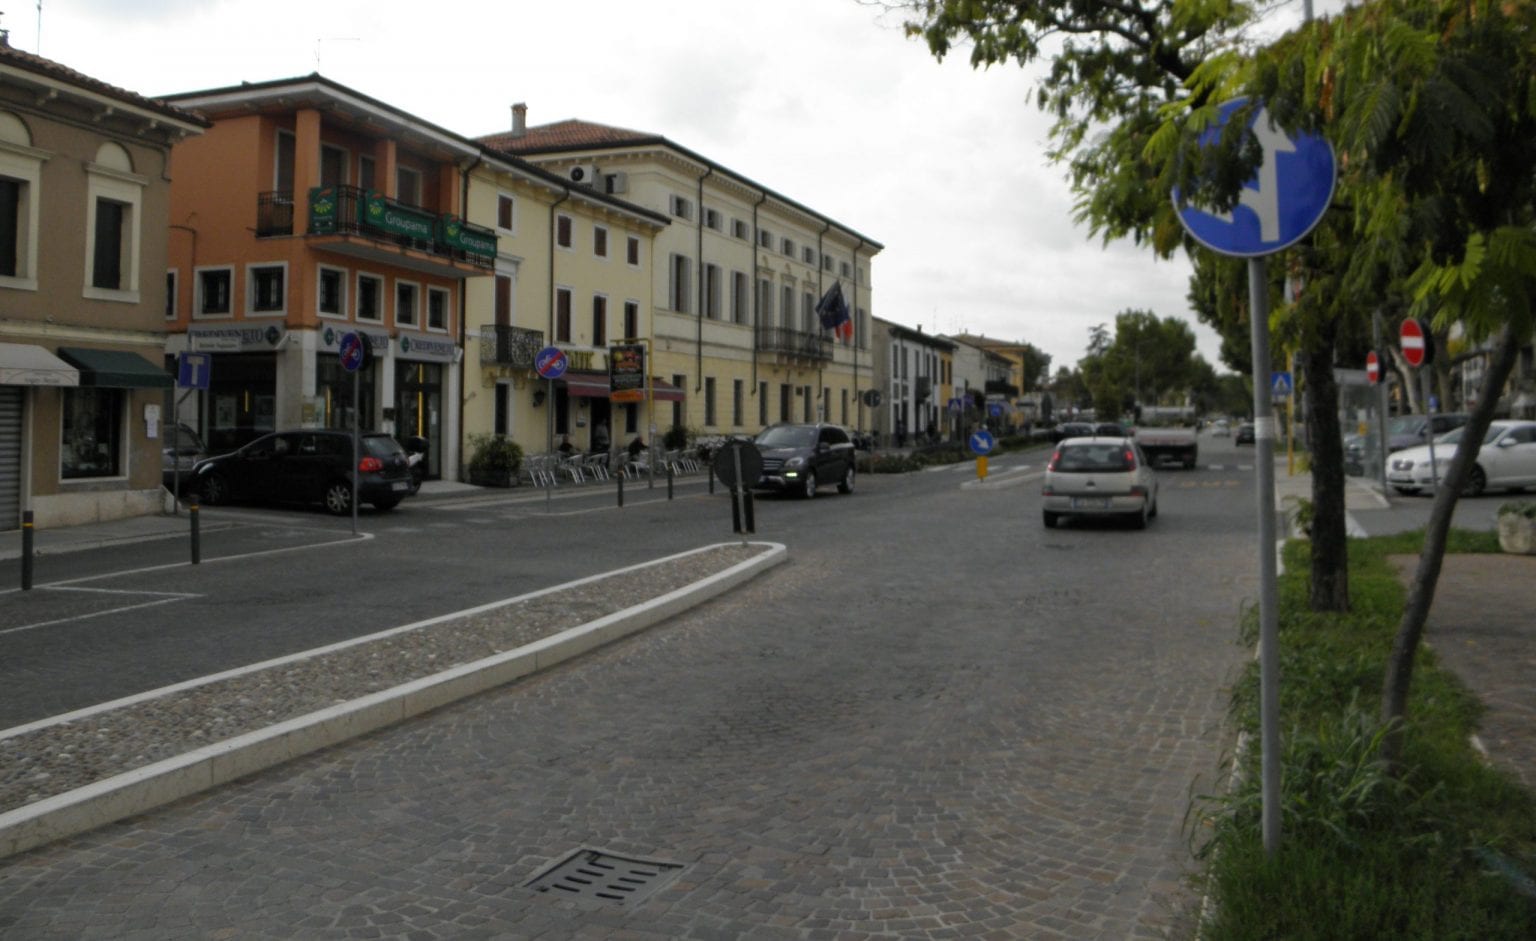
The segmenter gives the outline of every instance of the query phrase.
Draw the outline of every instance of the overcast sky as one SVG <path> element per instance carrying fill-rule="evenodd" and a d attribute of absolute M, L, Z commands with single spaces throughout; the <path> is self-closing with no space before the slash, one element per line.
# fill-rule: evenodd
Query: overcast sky
<path fill-rule="evenodd" d="M 39 3 L 10 3 L 2 21 L 13 45 L 138 93 L 160 95 L 320 72 L 330 79 L 468 137 L 507 129 L 513 102 L 527 102 L 532 125 L 573 118 L 659 133 L 884 244 L 873 266 L 874 314 L 927 332 L 969 332 L 1032 343 L 1052 356 L 1053 368 L 1078 362 L 1092 327 L 1134 307 L 1189 321 L 1203 356 L 1221 372 L 1216 334 L 1196 321 L 1186 299 L 1189 264 L 1182 258 L 1164 262 L 1126 242 L 1103 247 L 1073 222 L 1064 172 L 1044 159 L 1048 122 L 1028 100 L 1032 76 L 1015 66 L 974 72 L 963 49 L 939 65 L 920 42 L 903 38 L 898 20 L 853 0 L 590 0 L 579 3 L 515 0 L 406 3 L 395 0 L 44 0 Z"/>

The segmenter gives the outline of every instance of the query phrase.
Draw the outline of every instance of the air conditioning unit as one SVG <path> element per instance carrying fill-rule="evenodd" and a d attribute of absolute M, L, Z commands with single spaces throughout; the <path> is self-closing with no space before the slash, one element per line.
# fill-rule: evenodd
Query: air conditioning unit
<path fill-rule="evenodd" d="M 568 181 L 581 185 L 591 187 L 597 185 L 599 176 L 596 166 L 589 164 L 578 164 L 567 169 L 566 173 Z"/>
<path fill-rule="evenodd" d="M 605 192 L 609 194 L 622 194 L 627 193 L 627 174 L 622 172 L 617 172 L 604 175 Z"/>

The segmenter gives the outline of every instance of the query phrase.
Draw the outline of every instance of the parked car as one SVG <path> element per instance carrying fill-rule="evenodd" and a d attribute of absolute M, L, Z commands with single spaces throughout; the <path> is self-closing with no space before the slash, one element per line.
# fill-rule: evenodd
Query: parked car
<path fill-rule="evenodd" d="M 1515 489 L 1536 485 L 1536 421 L 1501 420 L 1492 422 L 1478 447 L 1475 463 L 1462 490 L 1462 496 L 1475 496 L 1490 488 Z M 1439 436 L 1434 442 L 1435 456 L 1431 462 L 1429 445 L 1401 450 L 1388 456 L 1387 482 L 1401 493 L 1410 494 L 1433 489 L 1448 471 L 1451 460 L 1463 444 L 1465 426 Z"/>
<path fill-rule="evenodd" d="M 1239 445 L 1256 443 L 1255 434 L 1255 425 L 1251 422 L 1244 422 L 1239 424 L 1234 440 L 1234 444 Z"/>
<path fill-rule="evenodd" d="M 780 423 L 765 428 L 754 440 L 762 458 L 762 475 L 757 488 L 797 494 L 814 499 L 820 485 L 836 484 L 839 492 L 846 494 L 854 490 L 856 463 L 855 448 L 846 430 L 837 425 L 824 423 Z"/>
<path fill-rule="evenodd" d="M 1052 435 L 1053 441 L 1058 442 L 1065 439 L 1075 437 L 1092 437 L 1095 433 L 1095 427 L 1093 423 L 1081 422 L 1066 422 L 1056 426 Z"/>
<path fill-rule="evenodd" d="M 1158 484 L 1155 472 L 1134 440 L 1128 437 L 1115 438 L 1094 437 L 1066 439 L 1057 444 L 1046 470 L 1042 490 L 1043 523 L 1048 528 L 1054 528 L 1063 517 L 1127 517 L 1137 529 L 1142 528 L 1158 513 Z"/>
<path fill-rule="evenodd" d="M 1232 432 L 1230 424 L 1227 419 L 1217 419 L 1212 424 L 1212 428 L 1211 433 L 1213 437 L 1231 437 Z"/>
<path fill-rule="evenodd" d="M 1093 425 L 1093 435 L 1104 437 L 1131 437 L 1135 435 L 1135 431 L 1117 422 L 1098 422 Z"/>
<path fill-rule="evenodd" d="M 353 441 L 350 431 L 310 429 L 270 433 L 235 451 L 199 462 L 193 470 L 194 488 L 202 502 L 213 505 L 235 502 L 323 503 L 327 511 L 339 515 L 351 513 Z M 361 434 L 358 444 L 357 482 L 359 502 L 368 503 L 381 510 L 390 510 L 415 491 L 406 451 L 392 436 L 376 431 Z"/>
<path fill-rule="evenodd" d="M 184 423 L 177 423 L 163 430 L 162 466 L 163 486 L 174 491 L 178 483 L 184 492 L 192 478 L 192 471 L 196 463 L 208 457 L 205 445 L 196 431 Z"/>
<path fill-rule="evenodd" d="M 1387 423 L 1388 452 L 1394 452 L 1425 444 L 1432 438 L 1466 425 L 1469 416 L 1464 413 L 1442 413 L 1427 416 L 1418 414 L 1400 415 L 1391 418 Z"/>

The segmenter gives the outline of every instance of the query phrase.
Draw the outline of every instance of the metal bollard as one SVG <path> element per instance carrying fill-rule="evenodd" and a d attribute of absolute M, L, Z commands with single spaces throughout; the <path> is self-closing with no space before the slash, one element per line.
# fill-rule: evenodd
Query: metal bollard
<path fill-rule="evenodd" d="M 755 534 L 754 508 L 753 495 L 750 489 L 744 490 L 744 511 L 746 527 L 746 532 Z"/>
<path fill-rule="evenodd" d="M 27 509 L 23 514 L 22 539 L 22 556 L 21 589 L 26 590 L 31 590 L 33 581 L 33 557 L 34 523 L 33 511 Z"/>
<path fill-rule="evenodd" d="M 740 497 L 738 491 L 734 488 L 730 491 L 731 503 L 733 532 L 739 534 L 744 532 L 743 528 Z"/>
<path fill-rule="evenodd" d="M 713 495 L 715 491 L 715 474 L 711 468 L 708 473 L 708 491 L 709 495 Z"/>
<path fill-rule="evenodd" d="M 191 550 L 191 564 L 200 564 L 200 544 L 199 505 L 195 494 L 190 500 L 188 505 L 190 524 Z"/>

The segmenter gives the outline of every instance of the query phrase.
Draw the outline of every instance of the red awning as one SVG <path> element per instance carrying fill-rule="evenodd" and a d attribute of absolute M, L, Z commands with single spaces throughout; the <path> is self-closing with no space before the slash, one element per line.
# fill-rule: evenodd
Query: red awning
<path fill-rule="evenodd" d="M 655 400 L 683 402 L 686 398 L 686 391 L 658 377 L 652 377 L 652 393 Z"/>
<path fill-rule="evenodd" d="M 557 380 L 565 385 L 568 395 L 573 397 L 608 398 L 610 393 L 608 373 L 567 371 L 561 379 Z"/>

